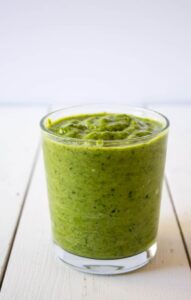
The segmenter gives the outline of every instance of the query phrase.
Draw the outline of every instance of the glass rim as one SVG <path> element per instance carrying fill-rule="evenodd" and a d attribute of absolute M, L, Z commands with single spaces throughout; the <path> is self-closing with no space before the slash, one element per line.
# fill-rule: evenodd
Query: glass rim
<path fill-rule="evenodd" d="M 47 128 L 44 123 L 50 116 L 60 112 L 63 111 L 63 112 L 68 111 L 71 109 L 87 107 L 92 107 L 96 105 L 99 106 L 118 107 L 122 106 L 128 109 L 132 109 L 136 111 L 142 112 L 153 113 L 161 117 L 165 122 L 164 126 L 161 129 L 146 136 L 143 136 L 126 139 L 106 140 L 102 140 L 103 144 L 100 146 L 104 147 L 104 145 L 132 144 L 144 141 L 150 140 L 162 133 L 168 130 L 170 123 L 168 118 L 163 114 L 157 111 L 153 110 L 149 108 L 139 107 L 124 104 L 120 104 L 95 103 L 91 104 L 87 104 L 68 106 L 52 111 L 46 114 L 40 121 L 40 126 L 41 130 L 49 135 L 55 139 L 59 142 L 65 142 L 68 144 L 74 144 L 72 143 L 79 144 L 90 144 L 94 145 L 99 146 L 99 141 L 101 140 L 89 139 L 84 139 L 69 137 L 63 137 L 58 135 Z M 73 116 L 72 113 L 71 116 Z M 109 109 L 108 112 L 109 114 Z M 75 113 L 74 116 L 76 115 Z"/>

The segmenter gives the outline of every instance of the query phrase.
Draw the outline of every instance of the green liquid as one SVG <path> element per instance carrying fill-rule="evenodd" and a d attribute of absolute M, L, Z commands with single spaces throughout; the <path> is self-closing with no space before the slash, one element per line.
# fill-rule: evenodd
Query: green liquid
<path fill-rule="evenodd" d="M 100 259 L 109 259 L 120 258 L 135 255 L 145 250 L 155 242 L 158 228 L 161 191 L 165 159 L 167 133 L 160 133 L 162 125 L 155 121 L 122 114 L 102 114 L 76 116 L 60 119 L 53 123 L 49 120 L 48 130 L 59 137 L 66 138 L 66 142 L 60 142 L 44 133 L 43 138 L 43 144 L 52 226 L 54 240 L 57 245 L 74 254 L 81 256 Z M 121 140 L 121 146 L 111 146 L 104 147 L 104 140 Z M 81 145 L 67 142 L 67 138 L 71 137 L 88 141 Z M 152 136 L 129 145 L 125 143 L 134 138 L 148 135 Z M 88 144 L 89 139 L 103 141 L 103 146 L 97 145 Z M 152 134 L 158 132 L 153 138 Z"/>

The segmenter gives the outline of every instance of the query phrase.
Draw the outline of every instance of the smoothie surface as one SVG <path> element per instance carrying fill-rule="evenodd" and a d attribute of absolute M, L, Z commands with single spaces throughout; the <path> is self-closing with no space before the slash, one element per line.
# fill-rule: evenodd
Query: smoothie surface
<path fill-rule="evenodd" d="M 161 130 L 162 126 L 159 122 L 146 118 L 139 117 L 128 114 L 107 113 L 103 112 L 104 113 L 89 114 L 79 115 L 62 118 L 55 121 L 54 122 L 48 119 L 47 128 L 53 133 L 64 138 L 70 138 L 98 140 L 122 140 L 135 139 L 133 138 L 148 136 Z"/>

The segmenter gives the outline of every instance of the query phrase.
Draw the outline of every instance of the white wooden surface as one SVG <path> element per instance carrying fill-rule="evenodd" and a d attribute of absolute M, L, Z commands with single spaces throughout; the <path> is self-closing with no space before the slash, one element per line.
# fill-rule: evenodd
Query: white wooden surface
<path fill-rule="evenodd" d="M 157 255 L 151 264 L 140 270 L 129 274 L 114 276 L 95 276 L 81 273 L 74 270 L 60 261 L 54 256 L 51 241 L 50 225 L 46 190 L 42 159 L 40 155 L 36 166 L 27 195 L 26 201 L 8 262 L 1 289 L 0 298 L 5 300 L 58 299 L 70 300 L 87 299 L 95 300 L 156 299 L 180 300 L 191 299 L 191 275 L 187 252 L 190 245 L 190 225 L 191 212 L 189 200 L 191 166 L 190 161 L 190 150 L 189 134 L 191 127 L 187 119 L 190 115 L 191 108 L 176 108 L 172 107 L 160 107 L 171 119 L 171 127 L 167 165 L 167 175 L 171 198 L 165 184 L 163 194 L 158 243 L 159 247 Z M 5 186 L 4 196 L 11 190 L 11 182 L 22 182 L 11 180 L 10 168 L 6 175 L 10 182 L 10 188 Z M 5 210 L 4 215 L 11 219 L 10 212 Z M 25 160 L 21 161 L 20 167 L 25 167 Z M 179 114 L 184 122 L 180 123 Z M 176 147 L 176 156 L 173 152 Z M 0 235 L 3 230 L 0 226 Z"/>
<path fill-rule="evenodd" d="M 0 281 L 1 281 L 11 245 L 15 229 L 16 228 L 20 213 L 27 189 L 27 185 L 29 181 L 39 141 L 39 130 L 38 122 L 41 116 L 45 111 L 45 109 L 41 107 L 36 108 L 32 107 L 26 107 L 21 109 L 19 108 L 2 106 L 4 107 L 0 107 L 0 129 L 1 127 L 0 136 Z"/>

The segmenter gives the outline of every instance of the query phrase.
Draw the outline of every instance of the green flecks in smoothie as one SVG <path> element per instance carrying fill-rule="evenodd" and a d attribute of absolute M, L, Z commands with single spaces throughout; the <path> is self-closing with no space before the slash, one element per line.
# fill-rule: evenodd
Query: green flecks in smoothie
<path fill-rule="evenodd" d="M 43 146 L 47 179 L 54 242 L 62 248 L 74 254 L 81 256 L 100 259 L 115 259 L 134 255 L 145 250 L 155 242 L 158 226 L 161 190 L 166 148 L 167 132 L 160 132 L 161 125 L 155 121 L 122 114 L 103 114 L 85 115 L 77 116 L 60 119 L 47 125 L 48 131 L 63 137 L 75 137 L 86 140 L 92 137 L 96 139 L 99 147 L 68 143 L 52 138 L 52 135 L 43 134 Z M 141 135 L 151 135 L 154 131 L 159 133 L 146 140 L 142 140 L 137 144 L 133 144 L 114 147 L 102 147 L 103 139 L 127 139 Z"/>
<path fill-rule="evenodd" d="M 48 127 L 50 131 L 60 136 L 65 137 L 69 137 L 81 139 L 86 139 L 97 140 L 97 144 L 101 145 L 103 140 L 118 140 L 125 139 L 148 136 L 155 132 L 160 131 L 162 125 L 156 121 L 131 115 L 124 114 L 104 113 L 98 113 L 100 114 L 79 115 L 71 117 L 66 117 L 53 122 L 49 119 Z"/>

